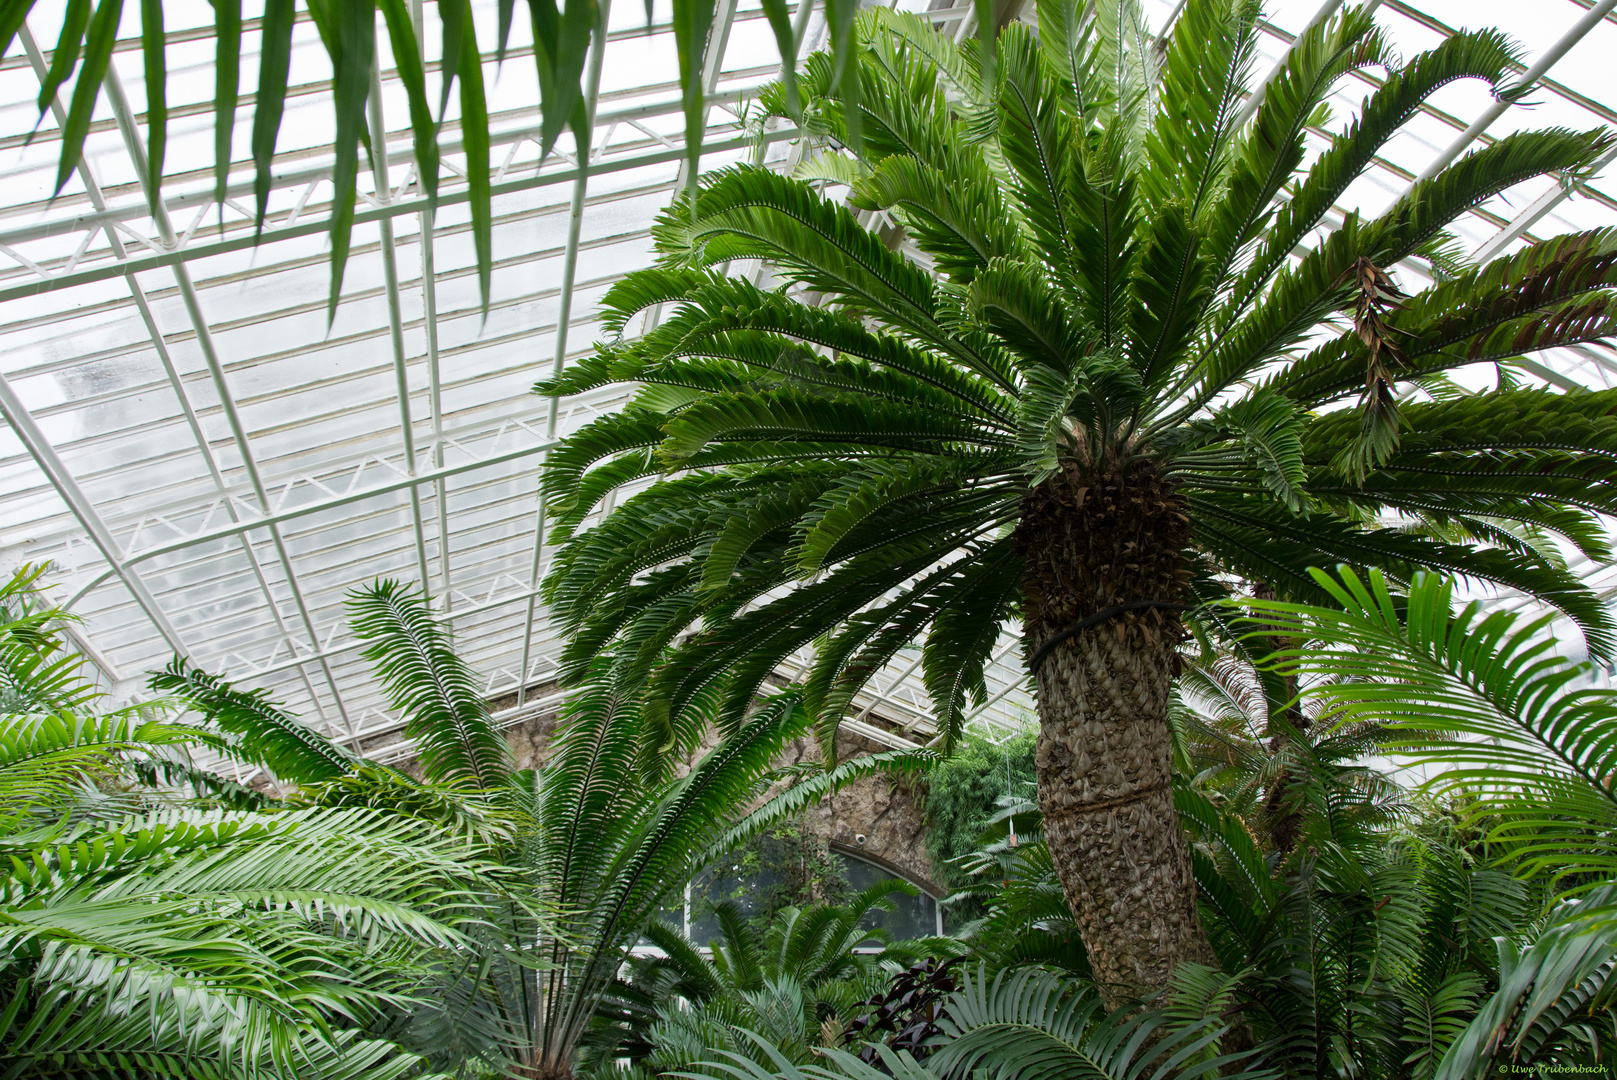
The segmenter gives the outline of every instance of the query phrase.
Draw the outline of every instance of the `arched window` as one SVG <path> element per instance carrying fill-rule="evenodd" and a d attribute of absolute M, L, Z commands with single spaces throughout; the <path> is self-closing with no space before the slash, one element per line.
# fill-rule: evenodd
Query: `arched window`
<path fill-rule="evenodd" d="M 779 883 L 777 873 L 766 867 L 753 867 L 738 861 L 719 864 L 687 885 L 683 904 L 673 903 L 663 912 L 663 921 L 683 931 L 692 942 L 703 947 L 721 934 L 713 906 L 724 901 L 732 901 L 745 917 L 761 914 L 768 895 Z M 938 900 L 900 872 L 849 850 L 832 846 L 827 855 L 852 892 L 859 892 L 878 882 L 891 879 L 906 880 L 920 890 L 913 896 L 896 893 L 891 896 L 892 911 L 874 910 L 861 922 L 864 927 L 885 929 L 895 941 L 943 934 L 943 927 Z"/>
<path fill-rule="evenodd" d="M 895 894 L 890 897 L 895 910 L 872 912 L 863 923 L 867 926 L 885 928 L 895 940 L 917 938 L 944 934 L 939 901 L 911 880 L 919 891 L 913 896 Z M 845 876 L 853 890 L 860 891 L 886 879 L 909 880 L 905 875 L 847 850 L 832 848 L 832 855 L 841 859 Z"/>

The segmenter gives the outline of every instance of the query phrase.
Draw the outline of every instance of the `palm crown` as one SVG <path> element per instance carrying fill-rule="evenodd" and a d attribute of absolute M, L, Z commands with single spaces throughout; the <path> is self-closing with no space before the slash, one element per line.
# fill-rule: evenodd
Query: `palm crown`
<path fill-rule="evenodd" d="M 803 181 L 745 165 L 716 174 L 659 221 L 660 266 L 626 276 L 604 300 L 609 333 L 648 307 L 671 313 L 635 340 L 615 340 L 538 391 L 559 396 L 618 381 L 642 386 L 625 408 L 580 430 L 548 460 L 543 488 L 565 547 L 545 583 L 553 611 L 573 634 L 569 673 L 608 651 L 626 678 L 652 677 L 650 720 L 660 745 L 690 745 L 698 701 L 717 691 L 733 724 L 783 657 L 818 641 L 805 695 L 827 742 L 852 695 L 902 647 L 924 635 L 923 676 L 946 741 L 954 737 L 1005 619 L 1018 614 L 1038 678 L 1040 787 L 1055 856 L 1094 958 L 1113 887 L 1158 860 L 1167 876 L 1149 896 L 1182 894 L 1167 924 L 1135 927 L 1144 938 L 1197 940 L 1189 874 L 1170 809 L 1166 707 L 1181 608 L 1224 592 L 1232 575 L 1299 599 L 1324 600 L 1309 566 L 1376 565 L 1398 580 L 1431 566 L 1532 593 L 1577 619 L 1598 652 L 1613 646 L 1609 617 L 1578 579 L 1541 550 L 1545 532 L 1603 557 L 1598 511 L 1610 511 L 1615 394 L 1519 390 L 1506 374 L 1491 393 L 1463 393 L 1443 373 L 1611 332 L 1617 237 L 1605 232 L 1555 238 L 1475 268 L 1453 259 L 1446 227 L 1477 204 L 1536 174 L 1578 174 L 1611 144 L 1605 132 L 1518 131 L 1417 182 L 1380 217 L 1350 212 L 1320 240 L 1333 205 L 1430 94 L 1453 79 L 1482 78 L 1503 93 L 1514 50 L 1498 32 L 1462 33 L 1399 66 L 1367 14 L 1350 10 L 1300 36 L 1247 123 L 1244 116 L 1257 7 L 1231 0 L 1191 0 L 1159 65 L 1130 5 L 1039 4 L 1039 30 L 1010 25 L 992 56 L 953 44 L 912 15 L 864 15 L 858 96 L 832 92 L 832 60 L 812 57 L 800 82 L 808 124 L 858 153 L 814 158 L 807 173 L 849 185 L 846 205 Z M 1372 65 L 1391 73 L 1304 173 L 1305 136 L 1338 79 Z M 1101 978 L 1161 986 L 1163 963 L 1100 956 Z M 1384 268 L 1415 257 L 1433 265 L 1435 284 L 1405 299 Z M 577 527 L 618 486 L 670 472 L 587 530 Z M 1111 858 L 1123 878 L 1080 882 L 1078 866 Z M 730 271 L 750 259 L 778 278 L 773 289 Z"/>

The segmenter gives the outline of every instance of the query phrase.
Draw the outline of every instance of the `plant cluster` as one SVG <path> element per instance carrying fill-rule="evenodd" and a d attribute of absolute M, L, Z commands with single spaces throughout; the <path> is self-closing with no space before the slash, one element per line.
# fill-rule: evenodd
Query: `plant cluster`
<path fill-rule="evenodd" d="M 1517 129 L 1412 184 L 1380 214 L 1329 215 L 1434 93 L 1462 79 L 1514 97 L 1516 49 L 1497 31 L 1465 31 L 1401 60 L 1367 10 L 1350 7 L 1302 32 L 1247 116 L 1260 10 L 1247 0 L 1188 0 L 1162 50 L 1148 43 L 1137 4 L 1040 0 L 1035 28 L 1015 21 L 990 42 L 959 43 L 918 15 L 872 10 L 855 22 L 856 52 L 809 57 L 795 91 L 816 144 L 794 176 L 751 164 L 714 172 L 665 211 L 653 231 L 659 264 L 616 281 L 602 302 L 607 341 L 536 389 L 556 398 L 624 384 L 629 403 L 579 429 L 546 459 L 542 486 L 559 551 L 543 587 L 553 616 L 569 636 L 563 680 L 605 661 L 626 684 L 643 686 L 659 742 L 692 746 L 701 713 L 716 697 L 721 725 L 739 722 L 768 677 L 802 649 L 814 649 L 803 696 L 830 761 L 843 714 L 872 677 L 913 644 L 944 748 L 957 743 L 1009 621 L 1019 623 L 1042 733 L 1036 768 L 1047 846 L 1108 1001 L 1165 989 L 1176 966 L 1214 960 L 1172 796 L 1172 685 L 1185 632 L 1233 646 L 1216 602 L 1238 592 L 1330 603 L 1311 567 L 1377 568 L 1403 584 L 1429 569 L 1516 591 L 1562 611 L 1602 656 L 1617 644 L 1610 609 L 1550 549 L 1563 542 L 1598 564 L 1611 556 L 1601 515 L 1616 512 L 1617 391 L 1535 391 L 1508 377 L 1468 393 L 1449 374 L 1505 367 L 1543 349 L 1607 338 L 1617 327 L 1617 236 L 1606 230 L 1551 238 L 1472 267 L 1456 255 L 1451 228 L 1475 207 L 1534 176 L 1584 174 L 1612 146 L 1612 132 Z M 1353 118 L 1308 147 L 1334 86 L 1367 68 L 1383 73 Z M 1281 836 L 1297 822 L 1284 784 L 1269 815 Z M 759 94 L 768 115 L 791 113 L 784 85 Z M 1423 289 L 1399 265 L 1443 267 Z"/>
<path fill-rule="evenodd" d="M 834 48 L 762 94 L 765 114 L 798 117 L 817 144 L 794 176 L 745 165 L 694 182 L 654 230 L 661 263 L 620 279 L 603 301 L 609 342 L 537 389 L 554 396 L 632 383 L 632 399 L 550 451 L 541 488 L 557 545 L 543 593 L 563 632 L 564 719 L 543 770 L 518 770 L 473 676 L 419 589 L 381 581 L 350 594 L 350 622 L 420 761 L 419 780 L 316 733 L 276 702 L 178 659 L 150 681 L 155 700 L 109 708 L 82 676 L 29 570 L 0 588 L 0 1077 L 652 1076 L 928 1080 L 1241 1076 L 1459 1080 L 1520 1068 L 1605 1067 L 1617 1052 L 1617 696 L 1554 654 L 1555 632 L 1570 623 L 1601 658 L 1617 647 L 1610 608 L 1570 571 L 1558 545 L 1609 561 L 1605 517 L 1617 511 L 1617 391 L 1524 390 L 1508 369 L 1532 352 L 1606 338 L 1617 328 L 1617 234 L 1548 238 L 1475 267 L 1455 253 L 1448 228 L 1481 202 L 1539 175 L 1575 182 L 1611 149 L 1611 133 L 1519 129 L 1413 184 L 1382 213 L 1319 228 L 1387 142 L 1445 85 L 1470 78 L 1513 100 L 1516 50 L 1495 31 L 1464 32 L 1401 62 L 1365 10 L 1347 9 L 1306 29 L 1248 110 L 1260 10 L 1248 0 L 1189 0 L 1160 49 L 1133 4 L 1042 0 L 1036 19 L 962 45 L 921 18 L 835 0 Z M 942 745 L 961 755 L 932 773 L 933 848 L 962 874 L 977 913 L 953 941 L 893 942 L 863 925 L 901 885 L 843 895 L 801 816 L 813 802 L 873 772 L 936 767 L 930 750 L 835 760 L 837 725 L 873 676 L 915 642 Z M 336 247 L 344 244 L 378 9 L 320 1 L 309 10 L 339 64 Z M 1036 744 L 1001 752 L 959 743 L 1007 623 L 1019 623 L 1041 728 Z M 598 6 L 534 2 L 547 145 L 578 119 L 576 45 L 604 26 Z M 76 154 L 116 35 L 118 0 L 71 3 L 45 97 L 84 59 L 64 143 Z M 693 880 L 727 861 L 782 879 L 756 920 L 720 901 L 716 941 L 692 942 L 658 920 Z M 446 78 L 476 112 L 476 39 L 462 0 L 444 7 Z M 1536 618 L 1465 605 L 1436 573 L 1516 590 L 1559 613 Z M 1342 77 L 1383 71 L 1352 122 L 1328 132 L 1321 105 Z M 403 63 L 421 164 L 437 137 L 416 65 Z M 269 62 L 254 149 L 264 176 L 282 103 Z M 681 55 L 696 58 L 712 5 L 678 0 Z M 146 60 L 162 86 L 161 2 L 143 4 Z M 401 3 L 379 0 L 397 55 L 419 58 Z M 1434 768 L 1416 790 L 1366 763 L 1375 754 Z M 777 771 L 786 746 L 816 731 L 824 763 Z M 265 772 L 264 788 L 234 784 L 198 762 L 221 757 Z M 814 649 L 800 686 L 768 687 L 785 657 Z M 1499 372 L 1490 390 L 1462 390 L 1449 373 L 1482 364 Z M 272 0 L 265 40 L 287 41 L 294 5 Z M 239 33 L 239 4 L 217 0 L 221 50 Z M 1411 260 L 1442 270 L 1421 290 L 1394 278 Z M 629 321 L 651 307 L 665 317 L 637 338 Z"/>

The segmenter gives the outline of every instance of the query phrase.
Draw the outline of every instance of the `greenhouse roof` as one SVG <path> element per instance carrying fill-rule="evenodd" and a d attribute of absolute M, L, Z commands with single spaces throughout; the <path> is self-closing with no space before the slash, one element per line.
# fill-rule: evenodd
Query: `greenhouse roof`
<path fill-rule="evenodd" d="M 489 310 L 480 311 L 464 156 L 450 109 L 439 210 L 430 218 L 416 180 L 403 94 L 383 52 L 376 168 L 362 167 L 354 245 L 334 323 L 326 320 L 333 153 L 329 63 L 311 22 L 296 26 L 291 84 L 263 233 L 254 228 L 250 94 L 240 103 L 227 198 L 214 201 L 212 8 L 168 3 L 170 141 L 156 219 L 142 190 L 145 136 L 138 5 L 127 4 L 111 77 L 95 112 L 82 167 L 52 199 L 68 87 L 41 119 L 36 102 L 64 5 L 40 4 L 1 66 L 0 365 L 0 556 L 6 564 L 53 562 L 54 597 L 82 618 L 71 634 L 115 698 L 131 697 L 176 651 L 243 684 L 264 687 L 336 736 L 385 745 L 399 728 L 344 622 L 344 592 L 378 576 L 425 582 L 509 721 L 553 704 L 526 691 L 550 680 L 558 647 L 535 593 L 547 560 L 536 504 L 536 469 L 552 440 L 618 404 L 620 389 L 550 403 L 529 390 L 559 362 L 587 354 L 598 333 L 594 306 L 613 279 L 652 260 L 649 225 L 686 177 L 676 58 L 667 5 L 620 4 L 610 15 L 609 45 L 585 73 L 595 92 L 593 149 L 580 162 L 569 134 L 541 161 L 534 66 L 523 62 L 521 19 L 503 66 L 488 54 L 495 257 Z M 1525 103 L 1507 108 L 1475 81 L 1440 90 L 1345 200 L 1373 213 L 1466 148 L 1524 126 L 1617 127 L 1617 0 L 1381 0 L 1374 14 L 1404 56 L 1429 47 L 1456 28 L 1498 25 L 1520 42 L 1528 74 L 1546 78 Z M 743 125 L 749 93 L 776 76 L 781 58 L 757 0 L 721 0 L 702 75 L 710 98 L 703 168 L 742 160 L 757 151 Z M 1617 224 L 1617 165 L 1609 153 L 1590 182 L 1528 181 L 1475 209 L 1454 230 L 1472 254 L 1485 258 L 1537 237 Z M 1021 727 L 1029 713 L 1016 637 L 1005 634 L 974 723 L 991 736 Z M 904 652 L 854 707 L 929 739 L 928 701 Z M 1560 389 L 1617 386 L 1617 351 L 1595 346 L 1557 350 L 1523 372 Z M 1258 71 L 1269 71 L 1297 31 L 1341 6 L 1334 0 L 1277 0 L 1267 5 Z M 901 0 L 897 5 L 969 33 L 971 4 Z M 1372 80 L 1349 77 L 1333 97 L 1338 120 L 1354 113 Z M 796 159 L 790 131 L 774 131 L 762 154 L 785 169 Z M 243 85 L 255 84 L 257 20 L 244 23 Z M 1168 27 L 1182 4 L 1144 0 L 1153 29 Z M 496 3 L 474 3 L 480 42 L 493 41 Z M 806 15 L 805 52 L 824 36 L 818 11 Z"/>

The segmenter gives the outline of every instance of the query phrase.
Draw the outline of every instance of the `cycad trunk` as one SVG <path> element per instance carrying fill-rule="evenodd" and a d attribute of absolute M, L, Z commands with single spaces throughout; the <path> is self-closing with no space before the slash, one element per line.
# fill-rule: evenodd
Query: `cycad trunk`
<path fill-rule="evenodd" d="M 1039 796 L 1050 853 L 1078 922 L 1096 978 L 1111 1006 L 1166 986 L 1176 964 L 1186 961 L 1210 962 L 1211 953 L 1197 915 L 1195 886 L 1171 791 L 1171 743 L 1166 713 L 1181 622 L 1172 610 L 1148 610 L 1111 617 L 1053 647 L 1036 673 L 1040 729 L 1036 757 Z M 1029 652 L 1086 617 L 1134 601 L 1179 602 L 1189 576 L 1183 555 L 1189 533 L 1184 501 L 1147 460 L 1137 460 L 1093 475 L 1071 464 L 1025 497 L 1017 537 L 1026 561 L 1024 631 Z"/>

